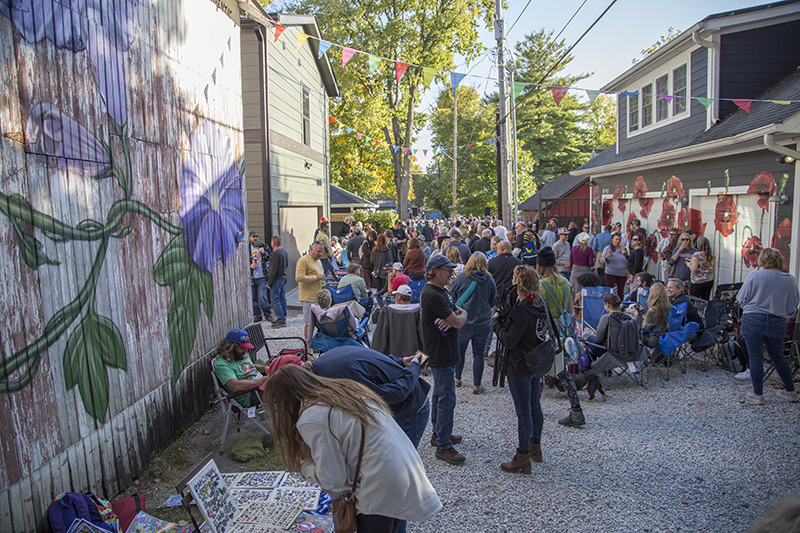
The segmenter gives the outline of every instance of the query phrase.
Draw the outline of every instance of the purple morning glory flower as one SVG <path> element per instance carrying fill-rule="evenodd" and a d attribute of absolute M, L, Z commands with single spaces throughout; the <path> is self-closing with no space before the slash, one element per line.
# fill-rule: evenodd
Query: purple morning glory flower
<path fill-rule="evenodd" d="M 31 153 L 56 158 L 58 165 L 85 175 L 100 175 L 111 167 L 110 155 L 99 139 L 89 132 L 89 130 L 64 113 L 51 103 L 39 103 L 32 108 L 25 127 L 25 134 L 28 140 L 26 150 Z"/>
<path fill-rule="evenodd" d="M 88 51 L 93 67 L 98 88 L 110 116 L 120 125 L 127 123 L 127 94 L 124 53 L 128 51 L 135 40 L 138 29 L 137 6 L 145 4 L 145 0 L 0 0 L 0 14 L 10 19 L 24 40 L 32 45 L 44 39 L 50 41 L 57 48 L 70 50 L 74 53 Z"/>
<path fill-rule="evenodd" d="M 190 256 L 201 269 L 211 272 L 216 260 L 220 259 L 225 263 L 234 252 L 243 236 L 245 226 L 242 181 L 231 151 L 231 141 L 220 134 L 214 122 L 207 120 L 196 134 L 190 136 L 191 151 L 184 165 L 183 178 L 180 188 L 181 204 L 179 213 L 183 223 L 186 243 Z"/>

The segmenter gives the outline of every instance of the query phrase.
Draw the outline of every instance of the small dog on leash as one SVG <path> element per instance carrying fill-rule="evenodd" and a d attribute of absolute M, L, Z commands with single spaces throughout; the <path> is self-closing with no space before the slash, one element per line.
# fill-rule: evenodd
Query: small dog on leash
<path fill-rule="evenodd" d="M 575 374 L 569 373 L 576 385 L 577 390 L 583 390 L 585 387 L 589 395 L 589 399 L 594 401 L 595 392 L 600 392 L 604 402 L 612 396 L 605 394 L 599 375 L 593 374 Z M 544 375 L 544 383 L 550 388 L 557 388 L 560 392 L 565 393 L 565 389 L 558 379 L 549 375 Z"/>

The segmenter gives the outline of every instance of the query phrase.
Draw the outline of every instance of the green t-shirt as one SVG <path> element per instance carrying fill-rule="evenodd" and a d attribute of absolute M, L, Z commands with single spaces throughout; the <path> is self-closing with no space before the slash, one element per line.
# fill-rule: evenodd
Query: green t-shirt
<path fill-rule="evenodd" d="M 240 361 L 226 361 L 218 356 L 214 361 L 214 366 L 215 372 L 221 383 L 224 385 L 231 379 L 241 380 L 254 379 L 261 377 L 260 373 L 248 357 Z M 245 407 L 249 407 L 251 404 L 249 394 L 243 394 L 235 398 L 238 403 Z M 233 391 L 226 386 L 224 387 L 229 393 Z"/>
<path fill-rule="evenodd" d="M 573 291 L 572 287 L 565 277 L 558 275 L 544 278 L 541 281 L 545 282 L 552 292 L 556 299 L 553 298 L 543 285 L 540 289 L 540 294 L 547 300 L 551 314 L 554 318 L 558 318 L 561 313 L 558 307 L 563 307 L 565 302 L 565 291 L 568 291 L 571 296 Z"/>

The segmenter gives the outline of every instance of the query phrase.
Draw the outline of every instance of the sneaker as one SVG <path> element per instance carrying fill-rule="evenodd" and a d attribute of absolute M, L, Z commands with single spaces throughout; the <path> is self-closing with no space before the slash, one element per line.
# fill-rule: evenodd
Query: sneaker
<path fill-rule="evenodd" d="M 778 397 L 788 401 L 788 402 L 795 403 L 800 402 L 800 395 L 795 391 L 789 392 L 783 389 L 779 389 L 776 393 Z"/>
<path fill-rule="evenodd" d="M 286 327 L 286 322 L 284 319 L 283 321 L 275 320 L 271 325 L 272 328 L 281 328 Z"/>
<path fill-rule="evenodd" d="M 460 435 L 451 434 L 450 438 L 450 442 L 453 444 L 459 444 L 462 440 L 462 436 Z M 436 441 L 436 435 L 437 434 L 433 433 L 431 439 L 431 446 L 433 447 L 437 446 Z"/>
<path fill-rule="evenodd" d="M 749 405 L 763 405 L 766 403 L 763 395 L 758 395 L 750 391 L 746 396 L 745 403 Z"/>
<path fill-rule="evenodd" d="M 744 371 L 736 374 L 735 373 L 734 379 L 738 381 L 750 381 L 751 379 L 750 370 L 749 368 Z"/>
<path fill-rule="evenodd" d="M 473 386 L 472 392 L 474 395 L 478 395 L 484 392 L 486 390 L 481 386 Z"/>
<path fill-rule="evenodd" d="M 457 387 L 457 388 L 462 386 L 462 380 L 457 378 L 455 378 L 455 387 Z"/>
<path fill-rule="evenodd" d="M 455 448 L 450 448 L 444 449 L 437 447 L 435 454 L 435 458 L 443 460 L 454 465 L 459 465 L 465 462 L 465 457 L 461 454 L 456 451 Z"/>
<path fill-rule="evenodd" d="M 585 425 L 585 419 L 581 409 L 571 409 L 569 416 L 558 420 L 559 424 L 570 427 L 577 427 Z"/>

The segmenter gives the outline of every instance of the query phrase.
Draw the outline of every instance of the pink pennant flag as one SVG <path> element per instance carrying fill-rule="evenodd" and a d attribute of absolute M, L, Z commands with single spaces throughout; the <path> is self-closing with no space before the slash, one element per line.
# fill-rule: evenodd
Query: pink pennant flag
<path fill-rule="evenodd" d="M 551 91 L 555 101 L 559 106 L 561 101 L 568 91 L 570 89 L 567 87 L 551 87 Z"/>
<path fill-rule="evenodd" d="M 361 132 L 357 132 L 357 135 L 356 133 L 357 140 L 361 140 L 360 139 L 363 134 Z"/>
<path fill-rule="evenodd" d="M 399 83 L 404 74 L 410 65 L 410 64 L 398 61 L 396 61 L 396 79 L 398 83 Z"/>
<path fill-rule="evenodd" d="M 497 136 L 496 139 L 497 142 L 499 143 L 501 139 L 501 137 L 499 136 Z"/>
<path fill-rule="evenodd" d="M 274 41 L 278 41 L 277 40 L 281 34 L 286 28 L 286 26 L 280 24 L 276 24 L 275 29 Z"/>
<path fill-rule="evenodd" d="M 675 96 L 673 95 L 657 95 L 657 96 L 666 100 L 668 101 L 666 102 L 671 102 L 674 97 L 675 99 Z"/>
<path fill-rule="evenodd" d="M 407 156 L 409 150 L 410 149 L 406 147 L 405 149 L 404 147 L 404 152 Z"/>
<path fill-rule="evenodd" d="M 754 100 L 748 99 L 734 99 L 733 102 L 734 103 L 739 107 L 744 110 L 748 113 L 750 113 L 750 107 L 753 101 Z"/>
<path fill-rule="evenodd" d="M 356 50 L 351 48 L 345 47 L 342 50 L 342 66 L 344 67 L 354 54 L 355 54 Z"/>

